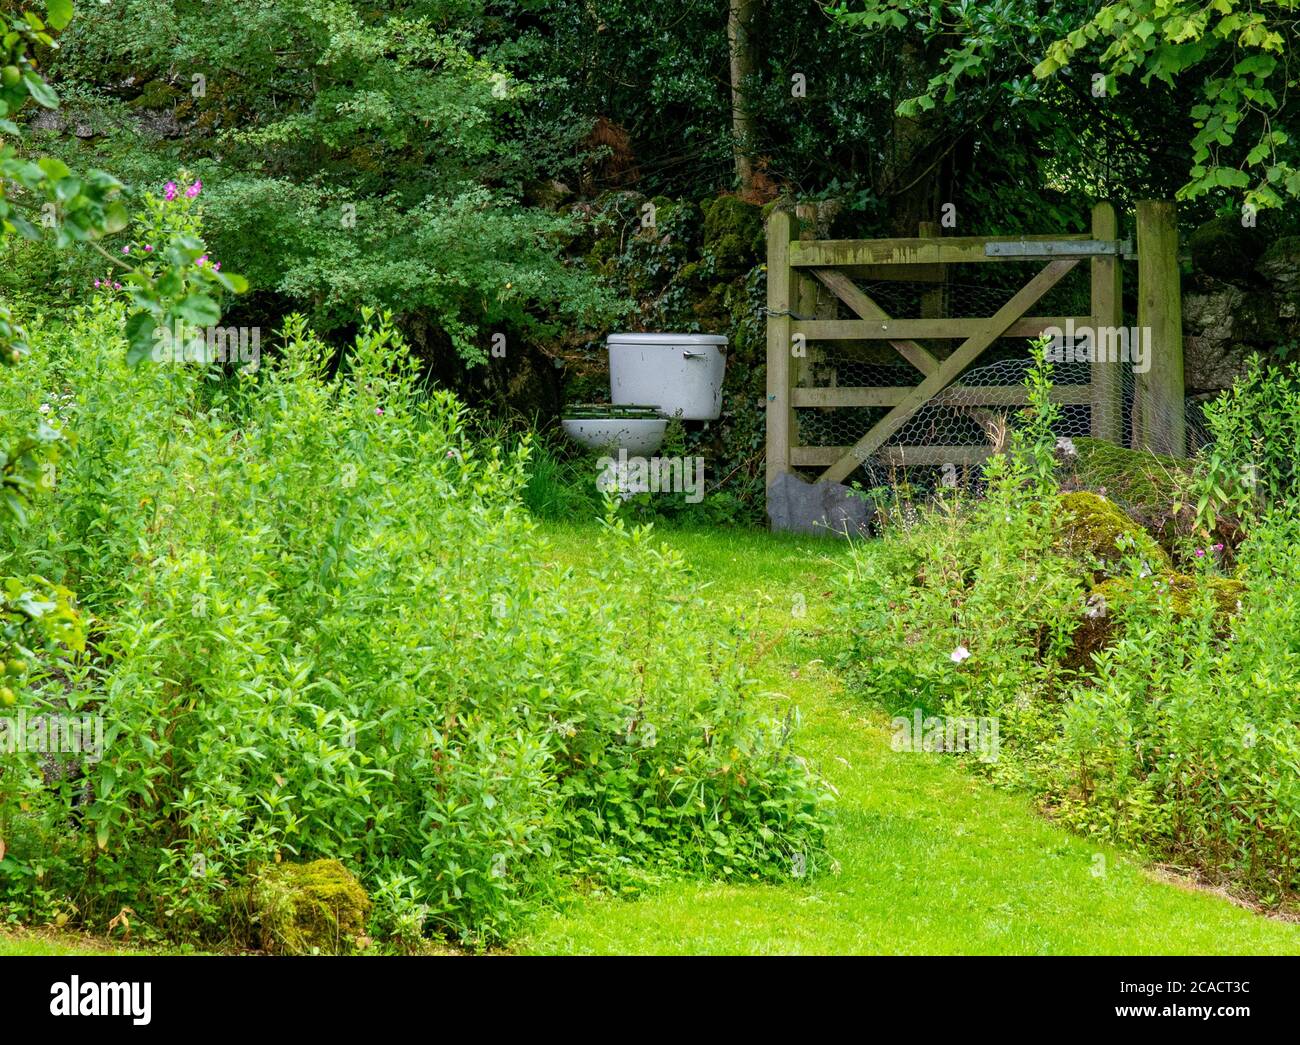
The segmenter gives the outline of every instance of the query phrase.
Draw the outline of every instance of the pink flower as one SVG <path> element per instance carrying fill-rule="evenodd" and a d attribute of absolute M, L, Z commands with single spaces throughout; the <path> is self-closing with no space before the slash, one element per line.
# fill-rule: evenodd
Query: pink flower
<path fill-rule="evenodd" d="M 221 262 L 213 262 L 213 269 L 219 271 L 221 268 Z"/>
<path fill-rule="evenodd" d="M 121 284 L 118 282 L 114 282 L 113 285 L 113 289 L 118 290 L 122 289 L 121 288 Z"/>
<path fill-rule="evenodd" d="M 174 181 L 169 181 L 164 188 L 164 196 L 167 201 L 171 201 L 175 199 L 177 195 L 178 187 Z"/>
<path fill-rule="evenodd" d="M 197 259 L 196 264 L 200 267 L 204 266 L 208 260 L 208 255 L 204 254 Z"/>
<path fill-rule="evenodd" d="M 126 255 L 130 255 L 130 246 L 123 246 L 121 249 L 122 254 Z"/>
<path fill-rule="evenodd" d="M 189 198 L 194 198 L 198 196 L 202 190 L 202 181 L 196 179 L 196 181 L 186 189 L 186 196 Z"/>
<path fill-rule="evenodd" d="M 1198 548 L 1195 551 L 1195 556 L 1198 558 L 1203 558 L 1205 553 L 1204 549 Z"/>
<path fill-rule="evenodd" d="M 145 245 L 144 249 L 146 253 L 153 252 L 154 248 L 152 245 Z"/>
<path fill-rule="evenodd" d="M 1223 543 L 1215 543 L 1213 546 L 1213 550 L 1216 552 L 1222 552 L 1224 548 Z"/>
<path fill-rule="evenodd" d="M 375 412 L 377 416 L 381 416 L 385 413 L 382 407 L 376 407 Z"/>
<path fill-rule="evenodd" d="M 97 278 L 94 282 L 94 287 L 97 289 L 101 287 L 101 280 Z"/>

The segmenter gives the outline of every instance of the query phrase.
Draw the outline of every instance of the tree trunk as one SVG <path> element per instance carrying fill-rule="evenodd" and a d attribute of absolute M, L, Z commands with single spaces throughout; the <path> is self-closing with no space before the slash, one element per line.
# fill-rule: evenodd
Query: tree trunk
<path fill-rule="evenodd" d="M 731 90 L 733 150 L 737 180 L 741 194 L 749 193 L 753 186 L 754 167 L 752 153 L 754 134 L 754 124 L 752 112 L 745 94 L 745 81 L 754 73 L 757 62 L 757 46 L 753 26 L 759 0 L 729 0 L 729 13 L 727 30 L 730 56 L 730 80 Z"/>
<path fill-rule="evenodd" d="M 939 110 L 933 109 L 911 116 L 894 115 L 888 162 L 884 169 L 880 190 L 887 200 L 889 234 L 901 237 L 915 237 L 920 221 L 940 221 L 946 168 L 943 158 L 943 143 L 936 143 Z M 928 80 L 930 67 L 924 46 L 908 40 L 898 52 L 896 93 L 899 98 L 915 96 L 924 90 Z"/>

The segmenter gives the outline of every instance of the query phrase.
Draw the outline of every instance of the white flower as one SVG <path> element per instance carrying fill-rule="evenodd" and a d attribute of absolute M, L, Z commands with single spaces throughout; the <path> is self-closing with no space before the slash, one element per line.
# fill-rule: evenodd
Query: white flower
<path fill-rule="evenodd" d="M 969 658 L 971 655 L 968 649 L 962 645 L 958 645 L 950 655 L 951 662 L 960 663 Z"/>
<path fill-rule="evenodd" d="M 39 408 L 39 411 L 43 414 L 48 414 L 50 410 L 50 404 L 46 403 L 42 403 Z"/>
<path fill-rule="evenodd" d="M 1056 449 L 1067 456 L 1077 456 L 1077 450 L 1071 438 L 1067 437 L 1058 437 L 1056 441 Z"/>

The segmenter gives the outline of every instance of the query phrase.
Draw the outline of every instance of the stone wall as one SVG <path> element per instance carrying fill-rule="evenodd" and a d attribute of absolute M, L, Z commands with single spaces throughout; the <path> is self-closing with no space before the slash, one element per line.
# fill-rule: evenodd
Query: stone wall
<path fill-rule="evenodd" d="M 1237 217 L 1217 218 L 1197 229 L 1188 239 L 1193 270 L 1185 276 L 1182 289 L 1185 385 L 1189 396 L 1206 397 L 1231 385 L 1253 353 L 1281 359 L 1293 355 L 1292 346 L 1300 342 L 1300 236 L 1275 234 L 1262 222 L 1258 227 L 1244 228 Z"/>

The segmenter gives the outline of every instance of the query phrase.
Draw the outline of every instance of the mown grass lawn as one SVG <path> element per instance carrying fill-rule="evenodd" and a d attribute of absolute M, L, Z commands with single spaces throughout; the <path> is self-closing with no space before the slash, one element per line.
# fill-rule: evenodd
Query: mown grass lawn
<path fill-rule="evenodd" d="M 0 957 L 13 956 L 63 956 L 131 953 L 128 949 L 120 948 L 104 941 L 53 931 L 40 930 L 11 933 L 0 932 Z"/>
<path fill-rule="evenodd" d="M 837 542 L 728 531 L 701 533 L 665 530 L 662 538 L 682 550 L 711 586 L 711 597 L 753 608 L 771 646 L 761 666 L 766 699 L 779 711 L 794 703 L 803 712 L 802 747 L 839 792 L 830 844 L 839 871 L 804 884 L 773 886 L 673 885 L 636 901 L 582 899 L 539 921 L 515 949 L 535 953 L 945 953 L 1040 954 L 1119 953 L 1300 953 L 1300 926 L 1262 917 L 1209 893 L 1158 880 L 1135 859 L 1056 827 L 1035 812 L 1026 798 L 995 790 L 943 757 L 891 751 L 886 715 L 848 694 L 828 663 L 830 617 L 827 580 L 847 557 Z M 548 526 L 557 560 L 575 562 L 599 553 L 599 541 L 591 526 Z M 791 613 L 799 595 L 808 609 L 801 619 Z"/>

